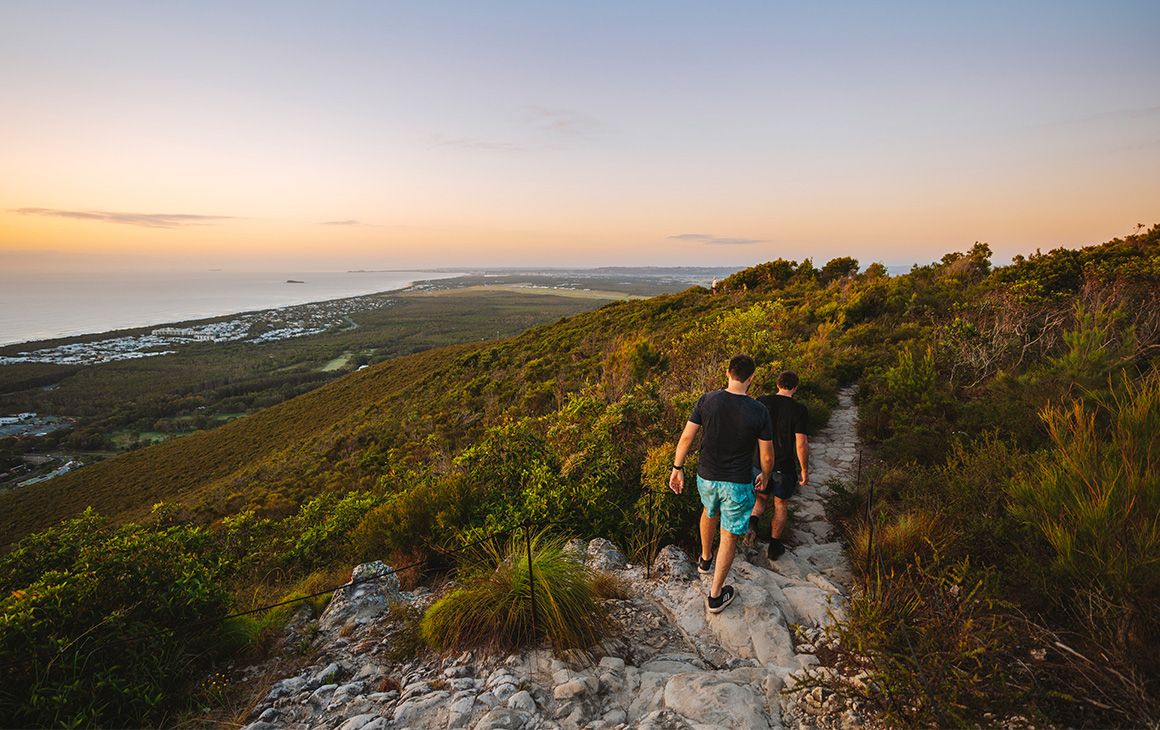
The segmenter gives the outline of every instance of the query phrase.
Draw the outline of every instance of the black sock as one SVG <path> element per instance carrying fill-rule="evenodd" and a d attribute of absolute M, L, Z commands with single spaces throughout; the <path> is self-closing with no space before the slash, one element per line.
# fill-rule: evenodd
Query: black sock
<path fill-rule="evenodd" d="M 749 516 L 749 531 L 756 533 L 757 531 L 758 517 L 753 515 Z"/>

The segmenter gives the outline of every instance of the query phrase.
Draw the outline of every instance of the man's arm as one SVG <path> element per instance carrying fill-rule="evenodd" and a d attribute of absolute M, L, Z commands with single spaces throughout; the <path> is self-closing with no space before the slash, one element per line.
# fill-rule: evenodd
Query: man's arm
<path fill-rule="evenodd" d="M 675 467 L 683 467 L 686 458 L 690 452 L 695 438 L 700 429 L 700 425 L 689 421 L 685 426 L 678 443 L 674 457 L 673 466 L 670 477 L 669 486 L 676 494 L 682 494 L 684 483 L 684 471 Z"/>
<path fill-rule="evenodd" d="M 758 439 L 758 448 L 760 453 L 762 489 L 768 488 L 769 480 L 774 468 L 774 451 L 773 442 Z"/>
<path fill-rule="evenodd" d="M 808 482 L 809 455 L 810 451 L 807 434 L 799 432 L 796 436 L 796 449 L 799 462 L 801 466 L 801 479 L 800 484 L 805 486 Z"/>

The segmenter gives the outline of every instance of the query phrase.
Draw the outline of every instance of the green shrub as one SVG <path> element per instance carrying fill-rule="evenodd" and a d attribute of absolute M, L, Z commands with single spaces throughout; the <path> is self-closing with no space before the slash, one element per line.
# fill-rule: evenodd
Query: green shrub
<path fill-rule="evenodd" d="M 196 664 L 216 644 L 220 629 L 216 624 L 190 631 L 176 629 L 227 613 L 231 603 L 219 583 L 220 567 L 210 535 L 196 528 L 147 529 L 132 524 L 114 529 L 90 510 L 59 528 L 28 537 L 0 562 L 0 671 L 0 713 L 11 726 L 28 727 L 67 725 L 118 727 L 160 724 L 176 709 L 185 684 Z"/>
<path fill-rule="evenodd" d="M 897 514 L 877 513 L 872 531 L 869 523 L 863 518 L 855 530 L 849 545 L 850 557 L 859 569 L 868 564 L 879 565 L 889 576 L 902 572 L 916 559 L 936 553 L 952 539 L 949 521 L 936 514 L 923 511 L 904 511 Z M 872 576 L 866 576 L 867 580 L 874 580 Z M 870 552 L 869 564 L 866 558 Z"/>
<path fill-rule="evenodd" d="M 698 535 L 697 528 L 701 507 L 696 485 L 696 475 L 699 455 L 695 451 L 689 454 L 684 463 L 685 487 L 681 495 L 674 494 L 668 487 L 675 445 L 670 442 L 653 448 L 647 454 L 643 468 L 642 492 L 635 504 L 630 528 L 626 533 L 626 543 L 635 559 L 652 558 L 664 544 L 675 542 L 683 547 L 692 548 Z M 638 550 L 646 555 L 636 557 Z"/>
<path fill-rule="evenodd" d="M 382 501 L 381 495 L 363 492 L 351 492 L 344 495 L 324 494 L 305 503 L 295 515 L 287 519 L 282 529 L 286 535 L 285 559 L 292 567 L 309 570 L 321 568 L 333 564 L 337 553 L 345 543 L 349 534 L 361 521 L 366 513 Z"/>
<path fill-rule="evenodd" d="M 593 572 L 563 550 L 563 540 L 541 533 L 533 538 L 530 577 L 527 547 L 522 540 L 514 539 L 502 550 L 490 541 L 482 544 L 480 552 L 462 568 L 462 587 L 433 605 L 421 622 L 422 635 L 429 644 L 440 651 L 454 651 L 479 647 L 489 647 L 507 650 L 532 645 L 546 637 L 559 649 L 583 649 L 597 642 L 607 629 L 609 620 L 596 594 Z"/>
<path fill-rule="evenodd" d="M 349 535 L 349 546 L 355 561 L 383 560 L 397 566 L 423 560 L 433 549 L 457 544 L 459 533 L 471 525 L 472 519 L 473 495 L 467 488 L 464 477 L 452 476 L 419 481 L 388 497 L 382 504 L 367 512 Z"/>

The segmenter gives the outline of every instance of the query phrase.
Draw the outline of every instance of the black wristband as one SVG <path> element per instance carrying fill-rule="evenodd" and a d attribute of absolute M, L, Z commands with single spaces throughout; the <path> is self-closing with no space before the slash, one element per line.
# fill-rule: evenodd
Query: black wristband
<path fill-rule="evenodd" d="M 679 471 L 683 471 L 683 466 L 679 466 L 674 464 L 672 468 Z"/>

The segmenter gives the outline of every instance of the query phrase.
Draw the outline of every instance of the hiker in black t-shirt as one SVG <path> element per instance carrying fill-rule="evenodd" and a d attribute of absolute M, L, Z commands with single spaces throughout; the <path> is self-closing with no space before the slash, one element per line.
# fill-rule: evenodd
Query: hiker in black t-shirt
<path fill-rule="evenodd" d="M 794 493 L 796 485 L 807 485 L 809 476 L 808 409 L 793 397 L 799 385 L 799 378 L 795 372 L 787 370 L 781 373 L 777 379 L 778 394 L 762 396 L 756 399 L 768 409 L 773 427 L 774 471 L 767 483 L 757 485 L 757 497 L 750 519 L 749 530 L 755 533 L 757 519 L 765 510 L 769 495 L 773 495 L 774 513 L 771 523 L 771 539 L 768 550 L 769 559 L 777 559 L 786 550 L 780 539 L 788 518 L 788 500 Z M 797 475 L 800 464 L 800 483 Z"/>
<path fill-rule="evenodd" d="M 746 355 L 738 355 L 729 362 L 727 388 L 704 394 L 695 404 L 678 442 L 669 484 L 674 493 L 681 494 L 684 487 L 683 465 L 698 433 L 702 434 L 697 480 L 697 487 L 704 507 L 700 521 L 701 554 L 697 564 L 700 574 L 714 573 L 706 605 L 711 613 L 718 613 L 733 600 L 735 589 L 724 583 L 732 564 L 738 538 L 747 531 L 747 519 L 755 500 L 754 484 L 751 463 L 753 453 L 758 451 L 763 476 L 768 478 L 773 467 L 771 423 L 767 410 L 747 395 L 756 367 L 753 359 Z M 720 523 L 720 537 L 715 570 L 712 566 L 712 545 Z"/>

